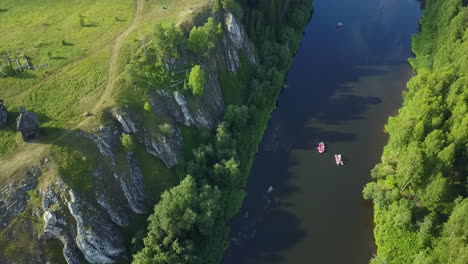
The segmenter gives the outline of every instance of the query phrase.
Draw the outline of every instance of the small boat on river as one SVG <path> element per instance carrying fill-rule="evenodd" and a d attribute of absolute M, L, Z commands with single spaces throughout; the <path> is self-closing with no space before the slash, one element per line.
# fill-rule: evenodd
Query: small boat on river
<path fill-rule="evenodd" d="M 325 151 L 325 144 L 322 142 L 320 142 L 317 147 L 318 152 L 321 154 L 323 154 Z"/>
<path fill-rule="evenodd" d="M 335 154 L 335 160 L 337 165 L 344 165 L 344 163 L 342 159 L 341 154 Z"/>
<path fill-rule="evenodd" d="M 342 22 L 338 22 L 337 24 L 336 22 L 336 27 L 337 29 L 342 27 L 344 24 Z"/>

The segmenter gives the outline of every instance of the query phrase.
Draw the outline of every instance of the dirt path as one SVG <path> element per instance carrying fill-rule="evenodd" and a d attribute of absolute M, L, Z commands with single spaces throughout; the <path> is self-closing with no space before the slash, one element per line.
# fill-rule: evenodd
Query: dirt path
<path fill-rule="evenodd" d="M 112 47 L 108 68 L 108 78 L 106 88 L 97 101 L 91 113 L 95 113 L 103 108 L 106 104 L 111 103 L 114 84 L 114 82 L 118 74 L 118 62 L 120 51 L 125 40 L 128 36 L 141 22 L 144 5 L 144 0 L 137 0 L 136 2 L 137 6 L 135 16 L 132 22 L 127 29 L 122 32 L 115 40 Z M 12 175 L 17 171 L 24 169 L 39 161 L 45 153 L 50 143 L 53 143 L 67 136 L 70 132 L 66 132 L 48 144 L 31 143 L 22 145 L 13 156 L 1 160 L 0 165 L 0 181 L 4 182 L 3 179 Z M 90 119 L 86 118 L 68 131 L 72 131 L 81 127 L 88 123 Z M 71 64 L 56 73 L 59 74 L 76 63 Z"/>
<path fill-rule="evenodd" d="M 115 80 L 119 74 L 118 69 L 118 61 L 121 49 L 123 45 L 124 41 L 128 36 L 135 28 L 141 24 L 142 16 L 144 5 L 144 0 L 137 0 L 137 4 L 136 13 L 134 19 L 128 28 L 117 37 L 115 41 L 114 45 L 111 51 L 108 67 L 108 78 L 106 87 L 104 91 L 101 95 L 98 101 L 92 110 L 92 113 L 95 113 L 104 107 L 108 103 L 112 102 L 112 94 Z M 86 121 L 86 118 L 82 123 Z M 79 127 L 81 123 L 77 126 Z"/>

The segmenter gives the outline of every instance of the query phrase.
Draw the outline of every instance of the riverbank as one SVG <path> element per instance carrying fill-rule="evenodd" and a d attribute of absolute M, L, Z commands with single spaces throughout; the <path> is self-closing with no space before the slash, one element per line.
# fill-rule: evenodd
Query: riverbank
<path fill-rule="evenodd" d="M 405 92 L 403 105 L 396 116 L 390 118 L 385 128 L 389 136 L 389 140 L 382 156 L 382 162 L 373 169 L 372 175 L 376 182 L 368 183 L 364 190 L 364 197 L 373 201 L 374 205 L 375 237 L 378 248 L 376 257 L 370 263 L 466 263 L 468 259 L 466 238 L 468 234 L 468 208 L 466 175 L 468 171 L 466 166 L 468 134 L 466 128 L 468 124 L 468 78 L 468 46 L 463 44 L 468 40 L 468 9 L 461 0 L 448 1 L 430 0 L 425 2 L 424 13 L 420 21 L 421 32 L 415 35 L 412 42 L 412 48 L 416 57 L 409 60 L 410 64 L 417 73 L 409 82 Z"/>

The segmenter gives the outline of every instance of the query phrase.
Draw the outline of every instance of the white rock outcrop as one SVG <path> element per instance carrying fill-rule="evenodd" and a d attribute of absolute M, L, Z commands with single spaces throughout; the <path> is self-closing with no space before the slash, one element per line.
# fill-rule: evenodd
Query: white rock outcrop
<path fill-rule="evenodd" d="M 126 159 L 127 163 L 125 165 L 124 169 L 120 172 L 115 172 L 114 177 L 119 181 L 121 188 L 128 203 L 133 212 L 140 214 L 147 213 L 146 199 L 144 193 L 144 177 L 139 165 L 138 161 L 135 157 L 133 153 L 129 152 L 128 151 Z"/>
<path fill-rule="evenodd" d="M 82 199 L 72 190 L 70 190 L 69 195 L 68 208 L 70 213 L 76 221 L 77 235 L 75 239 L 76 244 L 88 262 L 93 263 L 114 263 L 125 251 L 123 240 L 115 225 L 100 211 L 93 206 Z"/>
<path fill-rule="evenodd" d="M 43 218 L 44 222 L 44 234 L 46 238 L 55 238 L 61 241 L 64 246 L 62 251 L 65 259 L 68 264 L 80 264 L 80 256 L 73 238 L 77 235 L 74 228 L 63 216 L 65 213 L 65 208 L 54 190 L 53 185 L 49 185 L 43 193 L 42 209 L 44 210 Z"/>
<path fill-rule="evenodd" d="M 168 168 L 172 167 L 177 164 L 183 159 L 182 152 L 182 137 L 180 129 L 178 127 L 172 126 L 171 131 L 168 135 L 162 134 L 157 134 L 149 132 L 145 137 L 143 141 L 146 147 L 147 152 L 156 157 L 162 160 Z"/>
<path fill-rule="evenodd" d="M 136 124 L 129 118 L 125 112 L 121 112 L 113 111 L 112 113 L 113 115 L 119 122 L 122 126 L 123 131 L 128 134 L 132 133 L 136 133 L 138 131 L 137 128 Z"/>

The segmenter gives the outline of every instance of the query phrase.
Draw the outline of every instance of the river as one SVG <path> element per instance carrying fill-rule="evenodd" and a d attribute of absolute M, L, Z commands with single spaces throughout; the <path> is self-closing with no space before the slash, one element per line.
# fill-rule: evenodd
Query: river
<path fill-rule="evenodd" d="M 273 113 L 253 165 L 249 179 L 247 195 L 240 215 L 232 221 L 231 244 L 223 259 L 222 264 L 280 264 L 329 263 L 358 264 L 368 263 L 375 251 L 372 230 L 372 205 L 362 199 L 362 187 L 371 180 L 370 171 L 378 163 L 386 141 L 384 126 L 389 116 L 396 113 L 402 102 L 402 93 L 412 73 L 406 61 L 410 55 L 411 35 L 418 31 L 418 19 L 421 15 L 420 2 L 412 0 L 314 0 L 314 13 L 305 30 L 301 43 L 286 79 L 287 86 L 280 95 L 277 107 Z M 315 149 L 319 141 L 324 141 L 327 146 L 326 154 L 321 155 Z M 334 159 L 334 153 L 342 153 L 345 166 L 336 166 Z M 339 20 L 345 24 L 342 28 L 336 30 L 335 25 Z M 274 189 L 270 194 L 266 193 L 270 185 Z"/>

